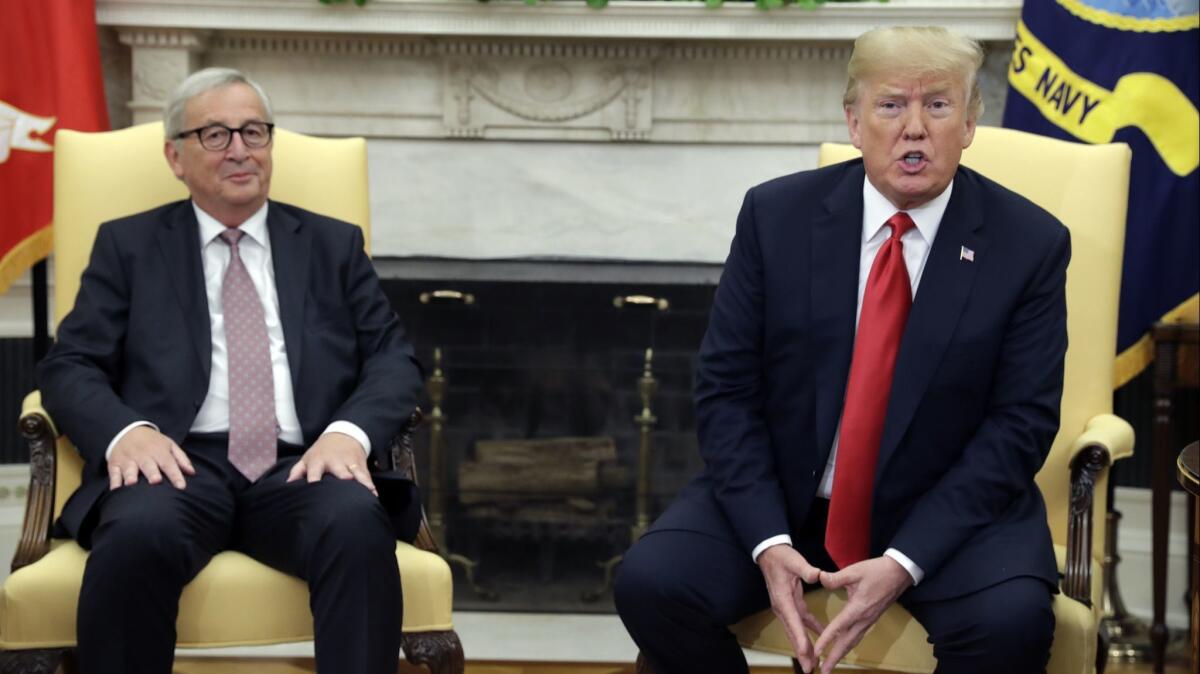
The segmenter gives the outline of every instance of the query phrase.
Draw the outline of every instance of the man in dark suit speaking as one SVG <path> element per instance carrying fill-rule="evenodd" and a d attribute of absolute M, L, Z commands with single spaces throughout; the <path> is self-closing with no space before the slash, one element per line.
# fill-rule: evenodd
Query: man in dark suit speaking
<path fill-rule="evenodd" d="M 271 176 L 273 127 L 269 100 L 258 85 L 232 69 L 207 69 L 191 75 L 177 89 L 165 112 L 167 162 L 192 198 L 101 225 L 73 310 L 58 327 L 56 343 L 37 371 L 45 407 L 86 460 L 82 484 L 65 506 L 59 527 L 90 549 L 78 609 L 78 647 L 83 673 L 167 674 L 171 671 L 181 588 L 220 550 L 234 549 L 308 582 L 315 623 L 316 659 L 320 672 L 396 672 L 402 607 L 393 522 L 404 521 L 417 506 L 414 496 L 385 511 L 368 468 L 386 449 L 416 405 L 421 375 L 368 258 L 360 228 L 268 199 Z"/>
<path fill-rule="evenodd" d="M 982 109 L 977 74 L 984 57 L 977 43 L 939 28 L 888 28 L 865 33 L 855 43 L 843 105 L 850 134 L 863 159 L 779 178 L 751 189 L 745 199 L 698 360 L 696 394 L 699 440 L 706 467 L 625 557 L 616 586 L 616 605 L 630 633 L 657 674 L 746 672 L 746 662 L 727 626 L 769 605 L 781 619 L 804 671 L 829 672 L 893 602 L 900 601 L 928 631 L 941 674 L 1029 674 L 1045 670 L 1054 628 L 1051 600 L 1058 580 L 1044 505 L 1034 480 L 1057 430 L 1066 343 L 1065 283 L 1070 241 L 1066 229 L 1042 209 L 958 163 Z M 846 589 L 849 603 L 826 627 L 805 606 L 803 584 Z"/>

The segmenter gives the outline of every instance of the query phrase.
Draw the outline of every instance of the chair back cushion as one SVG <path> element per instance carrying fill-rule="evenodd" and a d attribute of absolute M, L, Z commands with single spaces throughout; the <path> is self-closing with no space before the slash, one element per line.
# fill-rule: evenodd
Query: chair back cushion
<path fill-rule="evenodd" d="M 73 307 L 83 270 L 87 264 L 98 227 L 103 222 L 147 210 L 189 196 L 185 187 L 172 173 L 163 154 L 164 134 L 160 121 L 109 132 L 91 133 L 63 130 L 56 135 L 54 167 L 54 314 L 57 323 Z M 327 139 L 276 129 L 273 145 L 273 169 L 270 198 L 362 226 L 365 242 L 370 240 L 366 144 L 363 138 Z M 56 519 L 65 500 L 79 484 L 82 462 L 70 442 L 60 437 L 57 452 L 55 506 Z"/>
<path fill-rule="evenodd" d="M 1049 456 L 1037 479 L 1046 501 L 1054 543 L 1066 545 L 1069 501 L 1069 466 L 1071 446 L 1093 416 L 1111 412 L 1116 350 L 1117 311 L 1121 274 L 1131 152 L 1126 144 L 1092 145 L 1068 142 L 1016 130 L 979 126 L 971 146 L 964 152 L 961 163 L 1033 201 L 1064 223 L 1071 232 L 1072 255 L 1067 277 L 1068 339 L 1060 429 Z M 861 153 L 850 144 L 822 144 L 817 163 L 822 166 L 859 157 Z M 1095 490 L 1094 513 L 1106 512 L 1106 472 Z M 1093 555 L 1102 559 L 1104 548 L 1104 526 L 1093 527 Z"/>

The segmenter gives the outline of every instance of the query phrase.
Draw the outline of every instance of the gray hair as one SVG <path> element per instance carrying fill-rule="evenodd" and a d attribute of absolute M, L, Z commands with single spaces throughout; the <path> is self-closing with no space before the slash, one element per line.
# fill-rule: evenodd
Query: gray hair
<path fill-rule="evenodd" d="M 273 115 L 270 101 L 262 86 L 236 69 L 212 67 L 200 70 L 187 77 L 173 92 L 164 110 L 163 120 L 166 140 L 174 140 L 179 133 L 183 131 L 186 104 L 191 99 L 209 91 L 236 84 L 244 84 L 252 88 L 257 94 L 263 106 L 267 122 L 273 122 Z"/>

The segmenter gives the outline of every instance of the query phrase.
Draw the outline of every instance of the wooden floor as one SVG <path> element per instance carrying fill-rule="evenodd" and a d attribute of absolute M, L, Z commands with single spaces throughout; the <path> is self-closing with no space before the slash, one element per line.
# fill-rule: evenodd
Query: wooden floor
<path fill-rule="evenodd" d="M 1147 664 L 1136 664 L 1110 663 L 1106 670 L 1106 674 L 1149 674 L 1153 671 L 1151 665 Z M 1188 674 L 1188 666 L 1184 664 L 1168 664 L 1164 671 L 1164 674 Z"/>
<path fill-rule="evenodd" d="M 260 659 L 232 658 L 206 658 L 204 662 L 181 660 L 176 663 L 175 674 L 198 674 L 202 672 L 220 672 L 224 674 L 308 674 L 314 671 L 312 660 L 303 658 L 267 663 Z M 634 674 L 634 665 L 614 663 L 610 664 L 482 662 L 467 662 L 466 674 Z M 1148 664 L 1138 665 L 1119 663 L 1110 663 L 1105 674 L 1152 674 L 1152 667 Z M 791 669 L 771 667 L 752 668 L 752 674 L 791 674 Z M 1164 674 L 1188 674 L 1188 667 L 1183 664 L 1167 666 Z M 427 674 L 427 670 L 405 664 L 399 674 Z M 881 673 L 867 673 L 862 670 L 844 670 L 858 674 L 885 674 Z"/>
<path fill-rule="evenodd" d="M 563 663 L 540 663 L 536 664 L 504 663 L 467 663 L 466 674 L 634 674 L 633 665 L 609 664 L 596 664 L 586 665 Z M 1138 664 L 1110 663 L 1105 674 L 1152 674 L 1152 667 L 1148 664 Z M 752 669 L 752 674 L 793 674 L 789 668 L 758 667 Z M 1187 665 L 1169 665 L 1163 674 L 1189 674 Z M 844 670 L 849 674 L 886 674 L 881 672 L 877 673 L 868 673 L 861 670 Z M 416 674 L 425 670 L 413 668 L 411 674 Z M 402 674 L 410 674 L 407 670 Z"/>

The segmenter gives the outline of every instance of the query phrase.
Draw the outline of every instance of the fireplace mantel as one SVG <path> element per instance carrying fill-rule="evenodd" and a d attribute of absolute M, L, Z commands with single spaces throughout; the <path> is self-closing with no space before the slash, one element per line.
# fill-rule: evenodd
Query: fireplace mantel
<path fill-rule="evenodd" d="M 546 1 L 532 7 L 519 0 L 371 0 L 361 8 L 348 3 L 331 7 L 310 0 L 97 0 L 97 18 L 100 25 L 149 28 L 189 27 L 193 29 L 412 35 L 445 35 L 483 37 L 805 41 L 850 40 L 879 23 L 947 26 L 981 40 L 1012 40 L 1022 0 L 891 0 L 887 2 L 829 3 L 813 11 L 793 6 L 768 12 L 734 2 L 715 10 L 700 2 L 613 0 L 602 10 L 589 9 L 583 0 Z"/>
<path fill-rule="evenodd" d="M 602 260 L 715 264 L 724 259 L 740 199 L 748 187 L 771 177 L 813 167 L 818 143 L 847 140 L 841 98 L 853 37 L 878 24 L 942 24 L 984 41 L 989 56 L 981 81 L 992 124 L 1002 106 L 1005 72 L 1021 0 L 902 0 L 827 4 L 811 11 L 793 6 L 767 12 L 736 2 L 711 10 L 701 2 L 613 0 L 604 10 L 589 9 L 583 0 L 544 1 L 532 7 L 519 0 L 371 0 L 362 8 L 349 3 L 331 6 L 312 0 L 97 0 L 97 16 L 113 52 L 125 54 L 124 83 L 109 87 L 126 103 L 116 118 L 135 123 L 159 119 L 170 91 L 190 72 L 212 64 L 240 68 L 260 81 L 271 94 L 277 124 L 304 133 L 368 138 L 373 220 L 373 250 L 379 256 L 409 258 Z"/>

